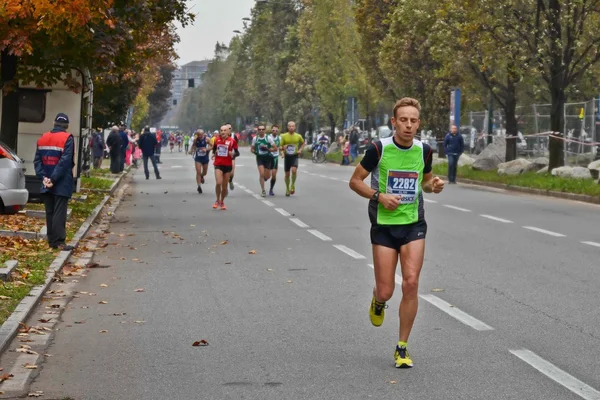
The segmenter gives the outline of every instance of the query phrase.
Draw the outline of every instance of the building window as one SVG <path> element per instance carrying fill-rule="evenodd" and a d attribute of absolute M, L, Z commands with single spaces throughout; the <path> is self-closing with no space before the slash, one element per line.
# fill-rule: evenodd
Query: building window
<path fill-rule="evenodd" d="M 38 123 L 44 122 L 46 113 L 46 91 L 19 89 L 19 122 Z"/>

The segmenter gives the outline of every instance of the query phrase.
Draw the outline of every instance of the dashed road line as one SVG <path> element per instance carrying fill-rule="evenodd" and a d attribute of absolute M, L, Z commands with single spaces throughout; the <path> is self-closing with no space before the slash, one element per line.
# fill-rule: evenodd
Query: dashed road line
<path fill-rule="evenodd" d="M 550 363 L 529 350 L 527 349 L 519 349 L 517 350 L 508 350 L 514 355 L 548 377 L 582 398 L 586 400 L 600 400 L 600 392 Z"/>
<path fill-rule="evenodd" d="M 359 253 L 343 245 L 334 245 L 334 247 L 348 255 L 356 259 L 366 259 L 366 257 Z"/>
<path fill-rule="evenodd" d="M 290 218 L 290 222 L 291 221 L 297 225 L 302 228 L 309 228 L 309 225 L 306 224 L 299 219 L 297 218 Z"/>
<path fill-rule="evenodd" d="M 284 210 L 285 209 L 279 208 L 275 208 L 275 212 L 276 211 L 285 217 L 290 217 L 291 215 L 291 214 Z"/>
<path fill-rule="evenodd" d="M 275 205 L 275 204 L 267 200 L 263 200 L 263 203 L 270 207 L 274 207 Z"/>
<path fill-rule="evenodd" d="M 324 241 L 332 241 L 332 239 L 319 231 L 318 230 L 308 229 L 308 232 L 312 234 L 318 238 Z"/>
<path fill-rule="evenodd" d="M 513 223 L 512 221 L 505 219 L 489 215 L 481 214 L 480 215 L 480 216 L 488 219 L 504 223 Z"/>
<path fill-rule="evenodd" d="M 424 198 L 424 201 L 428 203 L 437 203 L 437 201 L 426 198 Z"/>
<path fill-rule="evenodd" d="M 597 247 L 600 247 L 600 243 L 593 242 L 589 241 L 583 241 L 580 243 L 584 244 Z"/>
<path fill-rule="evenodd" d="M 461 322 L 471 327 L 476 330 L 481 331 L 491 330 L 495 329 L 474 317 L 473 317 L 436 296 L 428 294 L 426 295 L 418 295 L 420 297 Z"/>
<path fill-rule="evenodd" d="M 444 207 L 450 208 L 456 210 L 464 212 L 470 212 L 472 211 L 464 208 L 463 208 L 455 206 L 449 205 L 444 205 Z"/>
<path fill-rule="evenodd" d="M 530 226 L 523 226 L 523 228 L 545 234 L 556 237 L 564 237 L 567 236 L 560 233 L 555 232 L 539 228 Z"/>

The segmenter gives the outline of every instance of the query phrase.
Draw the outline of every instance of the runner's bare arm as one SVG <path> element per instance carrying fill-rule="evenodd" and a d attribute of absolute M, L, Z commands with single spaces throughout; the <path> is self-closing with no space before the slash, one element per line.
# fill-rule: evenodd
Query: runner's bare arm
<path fill-rule="evenodd" d="M 350 188 L 362 197 L 369 199 L 377 192 L 364 182 L 364 181 L 368 176 L 371 173 L 365 169 L 362 165 L 358 164 L 354 171 L 349 184 Z"/>

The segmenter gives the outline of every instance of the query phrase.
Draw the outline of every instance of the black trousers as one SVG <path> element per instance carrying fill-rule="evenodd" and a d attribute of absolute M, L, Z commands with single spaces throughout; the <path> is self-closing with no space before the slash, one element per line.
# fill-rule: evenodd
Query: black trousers
<path fill-rule="evenodd" d="M 41 195 L 43 199 L 45 207 L 47 232 L 47 239 L 50 247 L 56 247 L 61 244 L 64 244 L 66 239 L 66 231 L 67 209 L 69 198 L 67 197 L 54 195 L 54 194 L 45 193 Z"/>
<path fill-rule="evenodd" d="M 120 173 L 121 172 L 120 167 L 121 160 L 125 160 L 121 156 L 120 151 L 115 151 L 117 152 L 111 152 L 110 155 L 110 162 L 111 160 L 110 167 L 111 173 L 116 174 Z"/>

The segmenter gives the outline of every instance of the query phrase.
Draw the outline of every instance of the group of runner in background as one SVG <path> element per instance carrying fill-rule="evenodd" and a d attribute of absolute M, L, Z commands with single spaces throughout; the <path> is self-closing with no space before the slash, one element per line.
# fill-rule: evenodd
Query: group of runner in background
<path fill-rule="evenodd" d="M 194 157 L 196 172 L 196 183 L 198 193 L 203 193 L 202 185 L 208 172 L 209 162 L 212 158 L 215 171 L 215 188 L 216 200 L 212 208 L 226 210 L 227 208 L 224 202 L 229 190 L 234 190 L 235 159 L 239 156 L 238 137 L 232 133 L 232 125 L 228 123 L 221 126 L 220 131 L 214 131 L 211 138 L 203 129 L 198 129 L 192 137 L 186 142 L 186 137 L 180 134 L 169 136 L 169 142 L 172 150 L 176 142 L 181 149 L 181 143 L 186 147 L 186 152 Z M 303 137 L 296 132 L 296 122 L 290 121 L 287 126 L 288 132 L 280 135 L 278 126 L 273 124 L 270 135 L 266 133 L 266 125 L 257 125 L 257 133 L 251 141 L 251 151 L 256 157 L 262 197 L 266 197 L 265 182 L 270 181 L 269 196 L 275 196 L 274 189 L 276 183 L 280 154 L 283 158 L 284 164 L 286 191 L 286 197 L 294 194 L 297 175 L 298 160 L 305 146 Z M 180 143 L 177 138 L 182 137 Z"/>

